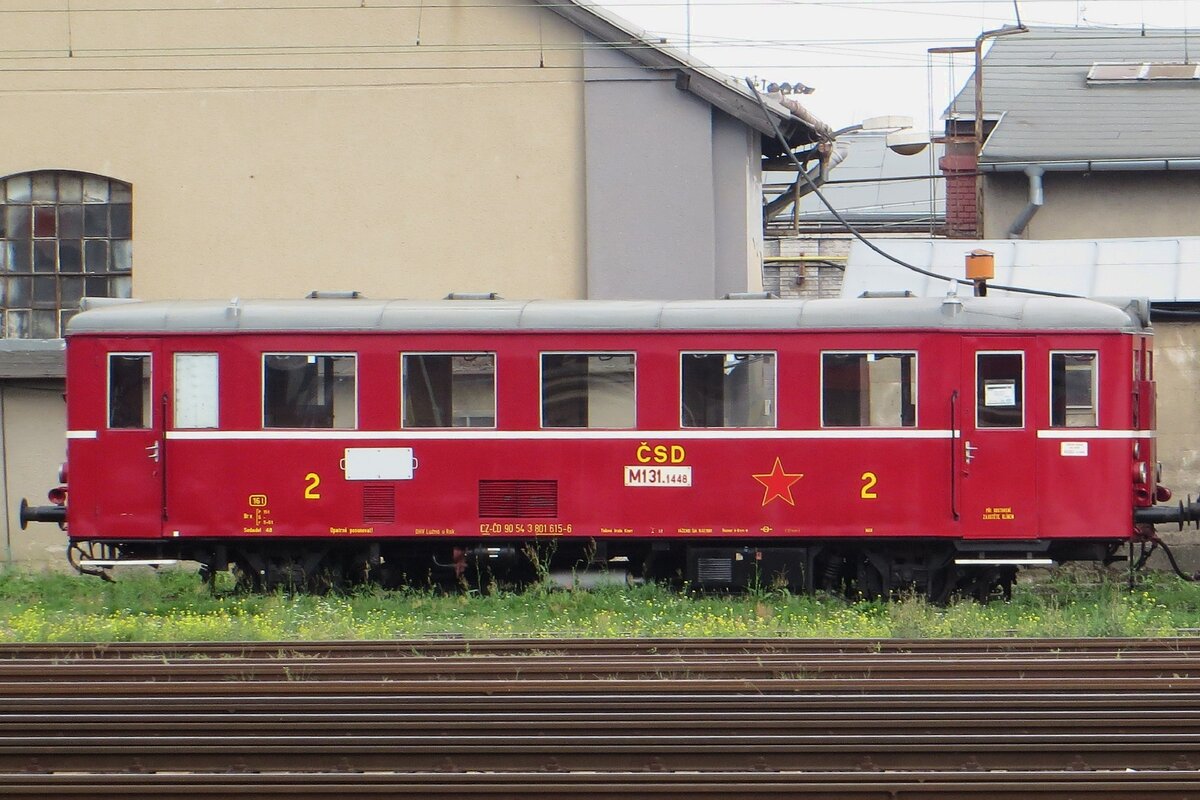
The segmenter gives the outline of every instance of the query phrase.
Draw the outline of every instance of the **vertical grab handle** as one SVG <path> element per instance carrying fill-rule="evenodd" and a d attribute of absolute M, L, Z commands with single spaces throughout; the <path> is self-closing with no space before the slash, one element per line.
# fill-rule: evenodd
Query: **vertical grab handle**
<path fill-rule="evenodd" d="M 951 422 L 950 427 L 951 431 L 950 450 L 950 495 L 952 516 L 955 521 L 960 519 L 957 494 L 958 475 L 957 454 L 957 443 L 959 436 L 959 432 L 957 428 L 958 412 L 958 390 L 953 390 L 950 399 Z"/>

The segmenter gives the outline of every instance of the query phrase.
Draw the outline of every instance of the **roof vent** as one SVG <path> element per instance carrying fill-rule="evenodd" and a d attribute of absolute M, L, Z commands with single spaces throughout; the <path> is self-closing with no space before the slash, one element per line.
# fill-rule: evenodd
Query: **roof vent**
<path fill-rule="evenodd" d="M 365 295 L 361 292 L 357 291 L 327 291 L 315 290 L 310 292 L 306 295 L 306 299 L 365 299 Z"/>
<path fill-rule="evenodd" d="M 730 300 L 758 300 L 779 299 L 779 296 L 772 292 L 765 291 L 763 292 L 735 292 L 724 295 L 723 299 Z"/>
<path fill-rule="evenodd" d="M 1100 62 L 1094 64 L 1089 71 L 1087 77 L 1087 84 L 1120 84 L 1141 82 L 1195 80 L 1200 79 L 1200 65 L 1188 63 L 1141 62 L 1129 63 L 1106 63 Z"/>
<path fill-rule="evenodd" d="M 444 298 L 447 300 L 497 300 L 504 299 L 496 292 L 451 292 Z"/>

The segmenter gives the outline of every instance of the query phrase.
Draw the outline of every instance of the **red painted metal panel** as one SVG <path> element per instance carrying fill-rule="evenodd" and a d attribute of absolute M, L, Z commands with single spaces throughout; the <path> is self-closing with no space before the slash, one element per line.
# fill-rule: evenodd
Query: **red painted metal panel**
<path fill-rule="evenodd" d="M 1087 348 L 1101 351 L 1101 429 L 1128 430 L 1132 424 L 1130 369 L 1131 336 L 1115 333 L 964 337 L 956 331 L 752 332 L 695 333 L 281 334 L 185 335 L 143 340 L 78 335 L 69 342 L 69 428 L 96 437 L 71 439 L 71 534 L 75 538 L 158 535 L 162 528 L 161 473 L 145 452 L 163 419 L 157 406 L 153 432 L 111 431 L 104 424 L 103 354 L 109 350 L 154 350 L 156 363 L 154 396 L 171 398 L 169 362 L 175 352 L 215 352 L 220 354 L 221 429 L 166 432 L 166 535 L 185 537 L 485 537 L 726 538 L 1127 536 L 1131 501 L 1126 438 L 1090 440 L 1088 458 L 1061 459 L 1058 440 L 1037 438 L 1048 424 L 1048 354 L 1051 349 Z M 539 430 L 539 354 L 543 351 L 637 352 L 637 429 L 623 431 Z M 682 429 L 679 411 L 680 352 L 705 350 L 771 352 L 777 355 L 777 427 L 763 430 Z M 403 352 L 496 352 L 497 429 L 400 430 L 399 355 Z M 357 352 L 357 431 L 262 430 L 262 352 Z M 825 351 L 917 351 L 918 393 L 916 428 L 821 428 L 821 359 Z M 1025 353 L 1025 421 L 1020 430 L 980 430 L 975 423 L 974 364 L 977 349 Z M 480 516 L 481 481 L 554 481 L 557 515 Z M 412 449 L 417 462 L 411 481 L 348 481 L 341 465 L 347 447 Z M 966 440 L 981 448 L 977 462 L 962 464 Z"/>

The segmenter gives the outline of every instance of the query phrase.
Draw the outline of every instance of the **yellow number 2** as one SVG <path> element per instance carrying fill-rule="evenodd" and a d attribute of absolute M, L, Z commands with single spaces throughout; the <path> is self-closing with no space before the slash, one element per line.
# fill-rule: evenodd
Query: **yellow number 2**
<path fill-rule="evenodd" d="M 877 476 L 872 472 L 864 472 L 861 477 L 864 483 L 859 496 L 863 499 L 877 499 L 877 494 L 873 490 L 877 483 Z"/>
<path fill-rule="evenodd" d="M 304 498 L 309 500 L 320 499 L 320 494 L 317 490 L 320 484 L 320 478 L 318 474 L 309 472 L 304 478 L 308 483 L 305 488 L 304 494 Z"/>

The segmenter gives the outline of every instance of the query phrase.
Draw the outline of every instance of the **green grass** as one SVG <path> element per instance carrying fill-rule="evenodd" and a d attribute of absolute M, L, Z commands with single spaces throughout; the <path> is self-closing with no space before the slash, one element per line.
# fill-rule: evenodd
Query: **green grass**
<path fill-rule="evenodd" d="M 1072 636 L 1170 636 L 1200 628 L 1200 586 L 1161 575 L 1146 576 L 1132 592 L 1118 573 L 1081 573 L 1054 577 L 1032 584 L 1019 584 L 1010 603 L 996 602 L 986 605 L 964 600 L 942 608 L 912 598 L 891 602 L 849 602 L 827 597 L 801 597 L 778 592 L 759 592 L 738 596 L 696 596 L 653 586 L 568 591 L 536 588 L 521 594 L 441 594 L 429 591 L 364 591 L 352 594 L 322 596 L 211 594 L 191 572 L 120 576 L 113 584 L 86 577 L 11 570 L 0 572 L 0 642 L 387 639 L 449 634 L 488 638 L 525 636 L 644 637 L 915 637 Z"/>

